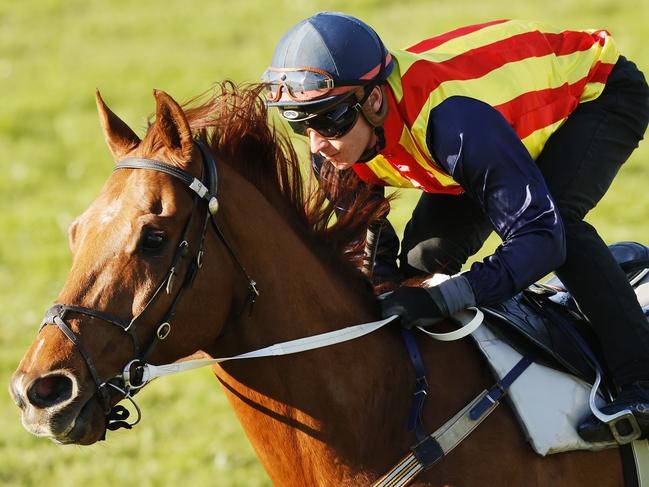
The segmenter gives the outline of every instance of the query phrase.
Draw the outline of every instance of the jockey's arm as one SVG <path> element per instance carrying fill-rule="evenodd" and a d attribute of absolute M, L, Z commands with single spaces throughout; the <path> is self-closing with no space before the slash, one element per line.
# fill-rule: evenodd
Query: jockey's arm
<path fill-rule="evenodd" d="M 540 171 L 514 130 L 500 113 L 492 107 L 478 100 L 460 96 L 449 98 L 430 112 L 426 144 L 434 157 L 443 167 L 483 209 L 503 242 L 493 254 L 480 263 L 474 263 L 468 271 L 440 286 L 442 293 L 446 299 L 452 298 L 451 311 L 470 306 L 495 304 L 507 299 L 561 265 L 565 259 L 565 235 L 562 221 Z"/>

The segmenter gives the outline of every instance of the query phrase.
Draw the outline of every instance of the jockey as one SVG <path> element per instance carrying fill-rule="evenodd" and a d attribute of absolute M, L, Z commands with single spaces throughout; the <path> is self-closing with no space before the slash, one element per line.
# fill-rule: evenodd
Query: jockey
<path fill-rule="evenodd" d="M 608 367 L 620 392 L 615 401 L 601 409 L 609 415 L 627 408 L 634 414 L 645 436 L 649 435 L 649 326 L 624 273 L 595 229 L 583 219 L 608 189 L 617 172 L 643 137 L 649 118 L 649 87 L 636 65 L 619 54 L 607 30 L 569 31 L 534 22 L 507 20 L 469 26 L 422 41 L 407 49 L 388 51 L 374 30 L 358 19 L 341 13 L 321 12 L 297 24 L 284 34 L 262 79 L 267 87 L 267 105 L 275 107 L 296 133 L 308 137 L 314 170 L 327 163 L 339 170 L 351 169 L 367 184 L 421 189 L 422 193 L 401 240 L 400 267 L 395 264 L 399 240 L 390 226 L 381 233 L 376 271 L 379 278 L 415 277 L 441 272 L 454 277 L 433 288 L 401 287 L 381 300 L 383 316 L 400 315 L 402 327 L 430 323 L 465 308 L 500 303 L 554 270 L 581 306 L 602 344 Z M 459 274 L 461 267 L 481 246 L 492 230 L 503 240 L 494 254 Z M 578 430 L 587 441 L 612 441 L 609 427 L 592 416 Z"/>

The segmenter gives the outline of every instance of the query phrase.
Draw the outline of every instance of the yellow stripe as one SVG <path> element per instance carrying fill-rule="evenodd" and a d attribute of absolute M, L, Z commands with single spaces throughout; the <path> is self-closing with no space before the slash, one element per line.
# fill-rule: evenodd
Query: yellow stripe
<path fill-rule="evenodd" d="M 593 56 L 581 56 L 577 53 L 569 55 L 557 57 L 553 54 L 541 57 L 530 58 L 507 64 L 491 72 L 480 78 L 465 80 L 452 80 L 442 83 L 431 93 L 427 106 L 427 110 L 434 108 L 440 103 L 451 96 L 467 96 L 477 99 L 494 106 L 507 102 L 525 93 L 552 88 L 556 88 L 566 83 L 572 84 L 584 78 L 588 73 L 594 62 Z M 554 73 L 551 80 L 539 73 Z"/>
<path fill-rule="evenodd" d="M 542 151 L 545 144 L 552 133 L 553 133 L 565 122 L 566 118 L 542 128 L 534 132 L 522 140 L 522 142 L 527 149 L 533 159 L 536 160 Z"/>
<path fill-rule="evenodd" d="M 391 480 L 385 487 L 393 487 L 399 485 L 407 485 L 401 483 L 404 479 L 408 481 L 416 475 L 422 468 L 418 463 L 413 464 L 415 465 L 410 465 L 402 472 L 396 477 Z"/>
<path fill-rule="evenodd" d="M 580 103 L 591 101 L 597 98 L 602 92 L 605 86 L 603 83 L 595 82 L 591 83 L 587 83 L 582 94 L 580 98 Z"/>
<path fill-rule="evenodd" d="M 393 487 L 397 485 L 401 485 L 401 481 L 405 478 L 409 481 L 409 475 L 413 469 L 417 467 L 417 463 L 413 464 L 409 464 L 401 471 L 395 476 L 389 479 L 384 485 L 384 487 Z M 391 474 L 394 475 L 394 473 Z"/>
<path fill-rule="evenodd" d="M 478 47 L 482 47 L 511 37 L 531 32 L 536 32 L 552 34 L 557 34 L 566 31 L 566 29 L 539 22 L 515 20 L 511 20 L 506 22 L 492 25 L 446 42 L 422 54 L 426 54 L 432 52 L 457 55 Z"/>
<path fill-rule="evenodd" d="M 594 49 L 557 57 L 553 54 L 537 58 L 530 58 L 507 64 L 479 78 L 468 80 L 452 80 L 443 83 L 431 93 L 429 98 L 413 124 L 411 131 L 417 140 L 425 140 L 430 111 L 450 96 L 465 96 L 482 101 L 492 106 L 503 104 L 525 93 L 559 87 L 565 83 L 572 84 L 582 79 L 586 76 L 597 59 L 598 49 Z M 601 83 L 590 83 L 582 101 L 594 99 L 602 92 L 597 87 L 604 89 Z M 550 81 L 544 76 L 539 76 L 539 73 L 559 73 Z"/>
<path fill-rule="evenodd" d="M 496 24 L 448 41 L 425 52 L 416 54 L 401 50 L 394 51 L 395 57 L 399 58 L 399 65 L 402 75 L 406 73 L 413 63 L 422 59 L 429 59 L 436 62 L 442 62 L 460 55 L 472 49 L 486 46 L 495 42 L 501 41 L 513 36 L 536 31 L 543 33 L 559 33 L 566 31 L 540 22 L 530 22 L 511 20 L 500 24 Z M 397 103 L 402 98 L 398 96 Z"/>
<path fill-rule="evenodd" d="M 406 456 L 385 475 L 384 478 L 385 478 L 389 477 L 392 473 L 396 471 L 400 468 L 405 464 L 412 462 L 415 458 L 413 454 L 411 453 Z"/>
<path fill-rule="evenodd" d="M 394 60 L 394 66 L 392 71 L 388 77 L 387 81 L 392 91 L 395 98 L 397 105 L 403 97 L 403 93 L 401 79 L 401 62 L 403 61 L 398 60 L 394 53 L 391 58 Z M 401 59 L 401 56 L 398 58 Z"/>
<path fill-rule="evenodd" d="M 439 182 L 443 187 L 454 186 L 456 187 L 460 185 L 451 177 L 436 167 L 428 163 L 422 154 L 418 146 L 410 133 L 405 125 L 399 142 L 423 169 L 432 174 Z M 429 160 L 433 160 L 426 148 L 425 153 Z M 424 135 L 424 138 L 418 140 L 426 140 Z"/>
<path fill-rule="evenodd" d="M 609 35 L 605 37 L 604 46 L 596 45 L 601 48 L 601 53 L 598 58 L 605 63 L 614 64 L 618 60 L 619 56 L 619 51 L 613 37 Z M 584 31 L 585 32 L 592 34 L 598 30 L 596 29 L 589 29 Z"/>
<path fill-rule="evenodd" d="M 413 454 L 410 454 L 405 457 L 386 474 L 383 477 L 373 484 L 373 486 L 378 487 L 386 487 L 393 485 L 394 479 L 390 477 L 401 469 L 410 468 L 413 462 L 417 463 L 416 459 Z"/>
<path fill-rule="evenodd" d="M 411 188 L 415 187 L 409 180 L 401 176 L 399 172 L 381 155 L 378 155 L 374 158 L 366 163 L 369 169 L 379 178 L 391 187 Z"/>
<path fill-rule="evenodd" d="M 609 36 L 606 38 L 604 46 L 600 46 L 599 44 L 594 44 L 599 50 L 593 62 L 593 64 L 598 60 L 603 63 L 610 64 L 615 64 L 620 56 L 619 52 L 613 38 Z M 586 102 L 596 99 L 602 92 L 605 86 L 603 83 L 597 82 L 590 83 L 587 83 L 580 98 L 580 102 Z M 591 30 L 587 32 L 594 32 Z"/>

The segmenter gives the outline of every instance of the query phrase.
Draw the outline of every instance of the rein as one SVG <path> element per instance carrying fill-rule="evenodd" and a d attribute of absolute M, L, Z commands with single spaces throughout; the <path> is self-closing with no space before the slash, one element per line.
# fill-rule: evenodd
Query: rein
<path fill-rule="evenodd" d="M 229 357 L 191 360 L 162 365 L 155 365 L 144 363 L 138 367 L 138 378 L 136 383 L 132 380 L 131 373 L 135 361 L 126 365 L 121 376 L 131 389 L 139 389 L 155 378 L 171 375 L 231 360 L 258 358 L 264 357 L 286 355 L 322 348 L 358 338 L 371 333 L 396 320 L 399 315 L 393 315 L 385 319 L 352 326 L 320 334 L 279 343 L 260 349 Z M 433 333 L 426 330 L 422 327 L 416 327 L 429 336 L 439 341 L 454 341 L 467 336 L 474 331 L 482 324 L 484 317 L 483 312 L 477 308 L 468 308 L 468 310 L 458 312 L 454 317 L 463 325 L 455 331 L 446 333 Z M 469 310 L 475 312 L 474 316 L 469 318 L 466 313 Z"/>
<path fill-rule="evenodd" d="M 184 294 L 192 285 L 196 275 L 202 266 L 205 238 L 209 222 L 237 266 L 248 280 L 248 294 L 244 308 L 250 303 L 251 309 L 259 293 L 256 283 L 248 274 L 220 229 L 214 217 L 219 207 L 217 196 L 218 184 L 218 175 L 215 161 L 206 145 L 201 140 L 193 140 L 202 155 L 203 171 L 207 176 L 207 186 L 200 180 L 190 174 L 171 165 L 157 160 L 129 157 L 118 162 L 114 171 L 122 169 L 147 169 L 165 173 L 180 180 L 194 193 L 192 210 L 173 258 L 169 270 L 143 309 L 128 322 L 106 312 L 81 306 L 62 304 L 55 304 L 46 313 L 38 332 L 47 325 L 56 325 L 79 351 L 95 383 L 98 396 L 106 413 L 108 429 L 131 428 L 140 421 L 141 413 L 131 396 L 132 387 L 130 381 L 126 380 L 127 372 L 107 380 L 102 380 L 89 354 L 77 336 L 64 320 L 70 313 L 83 315 L 98 319 L 117 327 L 129 335 L 133 344 L 134 357 L 127 366 L 145 362 L 159 342 L 169 335 L 177 307 Z M 207 202 L 198 251 L 191 261 L 186 272 L 183 282 L 164 315 L 162 321 L 149 345 L 142 352 L 136 329 L 148 312 L 163 294 L 172 295 L 179 268 L 189 252 L 189 235 L 200 200 Z M 125 421 L 129 413 L 123 406 L 110 404 L 113 390 L 120 393 L 133 404 L 139 416 L 131 424 Z"/>

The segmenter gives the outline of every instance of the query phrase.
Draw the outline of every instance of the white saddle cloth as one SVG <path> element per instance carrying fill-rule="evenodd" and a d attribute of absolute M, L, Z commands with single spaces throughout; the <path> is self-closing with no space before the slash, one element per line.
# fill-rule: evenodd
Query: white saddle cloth
<path fill-rule="evenodd" d="M 535 451 L 542 455 L 574 450 L 598 450 L 613 446 L 609 443 L 589 443 L 580 438 L 575 428 L 590 414 L 588 399 L 591 386 L 570 374 L 558 371 L 534 362 L 511 386 L 508 394 L 515 413 L 531 444 Z M 500 379 L 512 369 L 522 356 L 516 350 L 493 334 L 485 325 L 474 331 L 471 335 L 488 361 L 496 377 Z M 648 274 L 635 288 L 640 304 L 646 310 L 649 305 L 649 281 Z M 634 450 L 639 451 L 649 460 L 649 448 L 646 441 L 634 442 Z M 604 405 L 603 398 L 598 396 L 597 407 Z"/>

